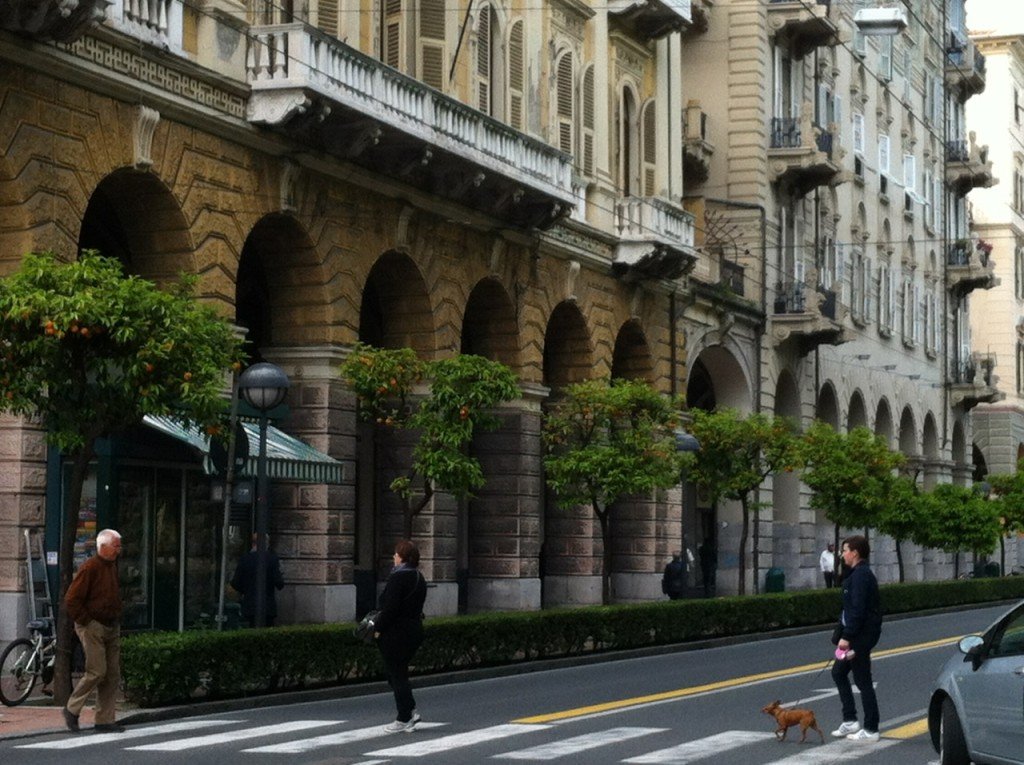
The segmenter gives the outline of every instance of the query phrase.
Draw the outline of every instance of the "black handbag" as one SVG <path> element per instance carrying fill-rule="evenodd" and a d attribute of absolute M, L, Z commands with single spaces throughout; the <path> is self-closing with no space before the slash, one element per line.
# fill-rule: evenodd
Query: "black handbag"
<path fill-rule="evenodd" d="M 373 644 L 375 631 L 375 623 L 379 614 L 379 610 L 372 610 L 366 614 L 353 630 L 353 634 L 357 639 L 366 644 Z"/>

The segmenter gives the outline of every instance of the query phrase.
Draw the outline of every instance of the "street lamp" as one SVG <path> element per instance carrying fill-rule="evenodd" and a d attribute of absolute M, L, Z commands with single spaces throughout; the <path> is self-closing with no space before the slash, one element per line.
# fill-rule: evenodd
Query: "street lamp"
<path fill-rule="evenodd" d="M 283 402 L 290 386 L 290 381 L 281 368 L 273 364 L 261 362 L 248 367 L 241 375 L 238 382 L 239 392 L 248 405 L 259 411 L 259 451 L 257 467 L 257 500 L 255 521 L 257 541 L 257 550 L 255 627 L 266 626 L 267 565 L 268 485 L 266 448 L 268 421 L 268 412 Z"/>
<path fill-rule="evenodd" d="M 696 506 L 696 495 L 695 488 L 687 479 L 686 470 L 684 466 L 681 471 L 680 480 L 683 503 L 681 509 L 681 538 L 680 542 L 682 549 L 683 560 L 688 562 L 686 542 L 685 523 L 685 508 L 690 506 L 693 511 Z M 694 435 L 680 429 L 674 432 L 677 453 L 692 453 L 700 450 L 700 442 Z"/>

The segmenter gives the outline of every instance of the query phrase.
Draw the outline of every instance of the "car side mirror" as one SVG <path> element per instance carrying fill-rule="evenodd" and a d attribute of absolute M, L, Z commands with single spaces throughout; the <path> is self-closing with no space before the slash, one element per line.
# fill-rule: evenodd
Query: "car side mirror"
<path fill-rule="evenodd" d="M 958 644 L 958 649 L 965 654 L 965 662 L 970 661 L 972 664 L 972 670 L 977 671 L 983 661 L 983 651 L 984 641 L 982 637 L 977 635 L 970 635 L 961 639 Z"/>

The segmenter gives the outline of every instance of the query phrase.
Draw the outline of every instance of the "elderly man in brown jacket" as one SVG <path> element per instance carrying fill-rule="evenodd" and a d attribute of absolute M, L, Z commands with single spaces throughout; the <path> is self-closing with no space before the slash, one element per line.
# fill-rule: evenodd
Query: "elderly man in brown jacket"
<path fill-rule="evenodd" d="M 92 691 L 97 690 L 97 702 L 95 708 L 95 731 L 120 732 L 125 728 L 115 722 L 115 703 L 120 681 L 120 626 L 122 606 L 117 565 L 116 561 L 121 552 L 121 535 L 116 531 L 106 528 L 96 536 L 96 555 L 90 558 L 80 567 L 66 593 L 65 600 L 68 613 L 75 623 L 75 630 L 82 644 L 85 656 L 85 672 L 74 689 L 63 712 L 67 727 L 72 731 L 79 731 L 79 715 Z"/>

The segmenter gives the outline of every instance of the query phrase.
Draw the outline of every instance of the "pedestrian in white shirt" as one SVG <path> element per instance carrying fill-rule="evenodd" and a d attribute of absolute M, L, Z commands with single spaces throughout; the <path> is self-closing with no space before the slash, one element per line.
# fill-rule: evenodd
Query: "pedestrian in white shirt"
<path fill-rule="evenodd" d="M 834 543 L 828 543 L 826 549 L 821 553 L 819 561 L 820 569 L 824 578 L 826 588 L 830 588 L 834 587 L 835 571 Z"/>

